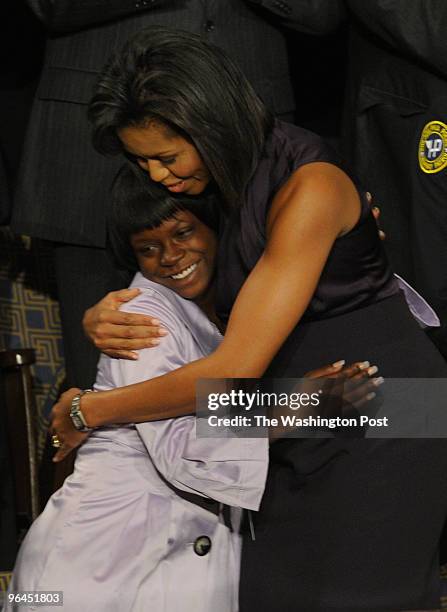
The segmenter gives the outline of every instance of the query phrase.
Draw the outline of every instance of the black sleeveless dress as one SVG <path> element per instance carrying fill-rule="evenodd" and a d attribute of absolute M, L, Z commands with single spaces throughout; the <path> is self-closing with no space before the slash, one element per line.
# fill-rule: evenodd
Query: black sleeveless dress
<path fill-rule="evenodd" d="M 255 541 L 245 532 L 241 567 L 240 612 L 334 610 L 347 611 L 434 608 L 439 606 L 439 573 L 438 544 L 447 509 L 447 442 L 439 439 L 285 439 L 271 446 L 269 474 L 261 508 L 255 517 Z M 265 375 L 271 377 L 297 377 L 314 368 L 342 359 L 353 361 L 366 359 L 377 364 L 383 377 L 447 377 L 447 365 L 411 315 L 389 267 L 368 205 L 363 196 L 360 220 L 350 232 L 335 242 L 313 297 L 303 317 L 282 346 Z M 338 164 L 337 158 L 318 136 L 295 126 L 277 121 L 266 143 L 264 153 L 249 186 L 242 210 L 223 222 L 218 258 L 217 303 L 219 316 L 226 321 L 239 290 L 264 250 L 266 218 L 273 196 L 296 168 L 318 160 Z"/>

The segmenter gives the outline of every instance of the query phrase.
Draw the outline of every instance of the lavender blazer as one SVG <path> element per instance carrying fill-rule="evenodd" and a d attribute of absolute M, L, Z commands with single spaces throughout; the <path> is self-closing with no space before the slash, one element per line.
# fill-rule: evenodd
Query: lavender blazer
<path fill-rule="evenodd" d="M 107 427 L 96 429 L 79 450 L 74 472 L 51 498 L 42 514 L 32 526 L 20 550 L 10 590 L 64 590 L 64 611 L 146 612 L 153 610 L 157 612 L 236 612 L 241 540 L 237 530 L 231 532 L 219 517 L 182 499 L 165 483 L 164 478 L 176 487 L 203 495 L 233 506 L 258 509 L 263 492 L 268 463 L 268 441 L 261 439 L 198 439 L 195 435 L 195 417 L 185 417 L 156 422 Z M 102 390 L 129 384 L 155 377 L 208 354 L 217 347 L 221 339 L 220 334 L 196 305 L 137 274 L 132 285 L 142 288 L 141 294 L 125 306 L 125 310 L 157 316 L 170 333 L 157 348 L 141 350 L 139 360 L 135 362 L 101 356 L 95 388 Z M 202 535 L 211 540 L 211 549 L 204 557 L 196 554 L 194 545 Z M 233 523 L 239 522 L 240 510 L 234 508 Z"/>

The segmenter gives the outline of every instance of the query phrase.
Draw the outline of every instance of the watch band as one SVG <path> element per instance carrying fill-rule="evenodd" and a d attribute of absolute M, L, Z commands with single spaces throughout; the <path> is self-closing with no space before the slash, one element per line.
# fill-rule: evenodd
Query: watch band
<path fill-rule="evenodd" d="M 90 388 L 82 391 L 73 397 L 71 404 L 70 416 L 74 426 L 78 431 L 83 432 L 88 432 L 94 429 L 87 425 L 85 418 L 82 412 L 80 407 L 81 397 L 87 393 L 93 392 Z"/>

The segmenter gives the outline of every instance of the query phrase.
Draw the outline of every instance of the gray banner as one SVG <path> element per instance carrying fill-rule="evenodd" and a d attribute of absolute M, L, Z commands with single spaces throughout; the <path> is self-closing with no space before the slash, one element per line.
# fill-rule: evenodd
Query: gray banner
<path fill-rule="evenodd" d="M 364 388 L 356 381 L 342 382 L 332 379 L 206 379 L 198 382 L 196 408 L 198 437 L 261 437 L 268 436 L 272 438 L 344 437 L 395 438 L 447 438 L 447 379 L 388 379 L 374 390 Z"/>

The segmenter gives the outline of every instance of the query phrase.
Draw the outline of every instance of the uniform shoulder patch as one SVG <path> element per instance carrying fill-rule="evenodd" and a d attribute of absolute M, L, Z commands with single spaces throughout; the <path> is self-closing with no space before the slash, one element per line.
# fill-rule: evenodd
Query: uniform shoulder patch
<path fill-rule="evenodd" d="M 419 166 L 424 173 L 431 174 L 439 172 L 447 167 L 447 125 L 440 121 L 434 120 L 426 124 L 423 129 L 419 143 L 418 154 Z"/>

